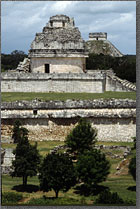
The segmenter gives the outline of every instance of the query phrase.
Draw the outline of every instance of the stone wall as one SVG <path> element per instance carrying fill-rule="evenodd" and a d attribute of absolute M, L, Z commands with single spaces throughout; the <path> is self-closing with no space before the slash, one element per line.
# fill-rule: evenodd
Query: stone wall
<path fill-rule="evenodd" d="M 6 140 L 12 136 L 12 128 L 15 120 L 20 119 L 24 127 L 26 127 L 29 131 L 29 139 L 32 140 L 61 140 L 63 141 L 67 135 L 75 126 L 78 122 L 79 118 L 83 117 L 90 121 L 93 127 L 96 127 L 98 131 L 98 140 L 105 141 L 132 141 L 132 137 L 136 136 L 136 102 L 132 100 L 114 100 L 103 101 L 105 100 L 81 101 L 75 101 L 69 100 L 65 102 L 58 101 L 42 102 L 37 101 L 29 102 L 24 102 L 2 103 L 1 118 L 2 116 L 2 141 Z"/>
<path fill-rule="evenodd" d="M 67 74 L 62 73 L 58 74 L 52 73 L 53 74 L 33 73 L 2 73 L 1 76 L 1 91 L 4 92 L 81 92 L 102 93 L 104 90 L 105 74 L 100 72 L 101 71 L 95 71 L 95 72 L 91 74 L 79 73 L 65 73 Z"/>
<path fill-rule="evenodd" d="M 36 73 L 45 73 L 45 64 L 49 64 L 49 69 L 50 73 L 82 73 L 83 71 L 83 66 L 85 63 L 85 59 L 83 58 L 78 57 L 76 58 L 59 58 L 55 57 L 57 58 L 32 58 L 31 61 L 31 72 Z"/>

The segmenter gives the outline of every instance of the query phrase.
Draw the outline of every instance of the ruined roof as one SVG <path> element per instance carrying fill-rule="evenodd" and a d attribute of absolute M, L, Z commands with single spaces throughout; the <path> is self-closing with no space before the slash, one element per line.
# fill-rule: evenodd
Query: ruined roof
<path fill-rule="evenodd" d="M 35 56 L 39 56 L 42 54 L 46 57 L 47 57 L 49 53 L 49 56 L 56 56 L 62 54 L 66 54 L 69 56 L 74 56 L 74 54 L 78 54 L 78 56 L 82 56 L 83 57 L 87 56 L 87 54 L 85 50 L 85 41 L 82 39 L 81 34 L 77 26 L 75 28 L 74 19 L 69 17 L 65 15 L 55 15 L 57 16 L 52 16 L 49 21 L 43 29 L 41 33 L 36 33 L 35 39 L 34 40 L 31 45 L 31 49 L 29 52 L 29 56 L 31 57 Z"/>

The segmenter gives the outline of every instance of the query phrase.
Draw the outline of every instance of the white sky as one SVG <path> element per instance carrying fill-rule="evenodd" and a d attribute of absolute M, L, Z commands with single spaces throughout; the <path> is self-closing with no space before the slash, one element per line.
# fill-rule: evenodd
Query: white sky
<path fill-rule="evenodd" d="M 1 33 L 2 53 L 10 53 L 14 50 L 21 50 L 27 53 L 30 48 L 30 44 L 34 39 L 36 33 L 41 32 L 43 28 L 49 20 L 50 16 L 58 14 L 62 14 L 66 15 L 70 17 L 74 17 L 75 22 L 75 26 L 78 27 L 84 40 L 88 40 L 88 34 L 91 32 L 107 32 L 108 36 L 108 40 L 112 42 L 123 54 L 136 54 L 136 1 L 24 1 L 3 1 L 1 9 L 2 13 L 1 14 Z"/>

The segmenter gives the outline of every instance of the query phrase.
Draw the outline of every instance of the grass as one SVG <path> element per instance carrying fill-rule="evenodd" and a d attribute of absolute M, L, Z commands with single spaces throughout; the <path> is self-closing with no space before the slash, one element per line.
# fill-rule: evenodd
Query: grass
<path fill-rule="evenodd" d="M 52 149 L 56 146 L 62 145 L 65 143 L 61 141 L 40 141 L 42 142 L 37 142 L 37 147 L 39 151 L 42 156 L 46 156 L 46 153 L 47 155 L 50 151 Z M 4 148 L 11 148 L 15 149 L 16 148 L 16 144 L 3 143 L 1 144 L 2 148 L 6 149 Z M 31 141 L 30 142 L 32 145 L 36 143 L 32 141 Z"/>
<path fill-rule="evenodd" d="M 70 189 L 69 191 L 65 193 L 61 191 L 60 191 L 58 200 L 54 199 L 55 195 L 54 191 L 45 192 L 39 191 L 39 181 L 37 176 L 30 178 L 29 176 L 28 181 L 28 190 L 23 191 L 22 188 L 22 178 L 15 177 L 13 178 L 8 175 L 3 175 L 2 178 L 2 193 L 7 192 L 12 192 L 23 195 L 23 199 L 17 203 L 19 204 L 17 205 L 94 205 L 94 202 L 97 197 L 97 195 L 92 195 L 85 197 L 80 195 L 76 193 L 75 192 L 74 188 Z M 100 185 L 105 186 L 110 188 L 111 192 L 117 192 L 122 199 L 126 201 L 131 200 L 134 204 L 136 201 L 136 192 L 128 188 L 134 188 L 136 184 L 132 177 L 128 172 L 128 171 L 127 167 L 125 174 L 116 175 L 116 168 L 121 161 L 123 159 L 113 159 L 107 155 L 107 159 L 110 161 L 111 165 L 110 175 L 108 177 L 106 181 L 101 183 Z M 41 155 L 44 156 L 55 146 L 61 145 L 65 143 L 64 142 L 56 141 L 46 141 L 42 142 L 38 142 L 38 148 Z M 132 148 L 133 143 L 125 142 L 97 142 L 97 144 L 112 145 L 116 145 L 131 146 Z M 2 144 L 2 147 L 6 147 L 10 148 L 10 145 L 13 149 L 13 144 Z M 112 150 L 112 154 L 116 152 L 116 150 Z M 29 143 L 34 144 L 34 141 Z M 14 147 L 16 146 L 15 144 Z"/>
<path fill-rule="evenodd" d="M 39 151 L 40 151 L 43 156 L 45 154 L 43 153 L 48 153 L 52 148 L 59 145 L 63 145 L 64 143 L 64 141 L 38 141 L 37 143 Z M 111 142 L 97 141 L 96 145 L 100 145 L 113 146 L 128 146 L 133 147 L 133 142 Z M 16 146 L 16 144 L 3 143 L 1 144 L 2 148 L 13 148 L 13 150 Z M 31 144 L 33 144 L 36 142 L 30 141 Z"/>
<path fill-rule="evenodd" d="M 81 196 L 78 194 L 76 194 L 74 189 L 72 188 L 66 193 L 65 193 L 61 191 L 59 193 L 59 198 L 54 200 L 55 194 L 53 191 L 47 192 L 38 191 L 34 192 L 35 191 L 25 192 L 27 191 L 22 192 L 23 197 L 22 201 L 19 201 L 18 204 L 25 205 L 84 205 L 92 205 L 94 201 L 97 197 L 97 195 L 93 196 L 94 195 L 91 195 L 87 197 Z M 101 183 L 100 185 L 106 186 L 110 188 L 111 192 L 117 192 L 122 199 L 126 201 L 130 200 L 133 202 L 137 201 L 136 200 L 136 192 L 134 191 L 128 190 L 129 187 L 133 187 L 135 186 L 135 182 L 134 181 L 130 175 L 125 175 L 127 176 L 121 176 L 114 178 L 108 178 L 107 181 Z M 22 181 L 22 179 L 17 177 L 13 178 L 7 175 L 3 175 L 2 178 L 2 192 L 13 192 L 15 193 L 16 191 L 12 189 L 15 185 L 21 185 Z M 31 177 L 33 178 L 28 178 L 28 184 L 31 189 L 32 185 L 35 185 L 39 186 L 39 181 L 37 177 Z M 43 196 L 47 197 L 45 199 L 47 200 L 44 200 Z M 20 194 L 22 193 L 20 192 L 16 192 Z"/>
<path fill-rule="evenodd" d="M 36 93 L 32 92 L 28 93 L 20 92 L 2 92 L 1 94 L 2 102 L 8 102 L 25 100 L 29 101 L 37 98 L 43 101 L 53 100 L 57 100 L 66 101 L 67 99 L 80 100 L 86 100 L 103 99 L 109 99 L 113 98 L 118 99 L 131 99 L 136 100 L 136 92 L 114 92 L 110 91 L 112 92 L 96 93 Z"/>

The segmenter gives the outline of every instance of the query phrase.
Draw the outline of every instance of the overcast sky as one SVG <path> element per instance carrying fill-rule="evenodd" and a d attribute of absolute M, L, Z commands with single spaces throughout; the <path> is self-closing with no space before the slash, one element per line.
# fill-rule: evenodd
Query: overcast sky
<path fill-rule="evenodd" d="M 9 1 L 7 2 L 3 1 L 1 11 L 2 11 L 1 18 L 2 25 L 1 28 L 2 49 L 2 53 L 10 53 L 14 50 L 21 50 L 27 53 L 30 48 L 31 43 L 35 37 L 35 33 L 42 32 L 42 29 L 46 24 L 49 20 L 50 16 L 58 14 L 62 14 L 66 15 L 70 17 L 74 17 L 75 22 L 75 26 L 79 27 L 79 29 L 84 40 L 88 40 L 88 34 L 91 32 L 107 32 L 108 36 L 108 40 L 112 42 L 123 54 L 136 54 L 136 1 L 43 1 Z"/>

